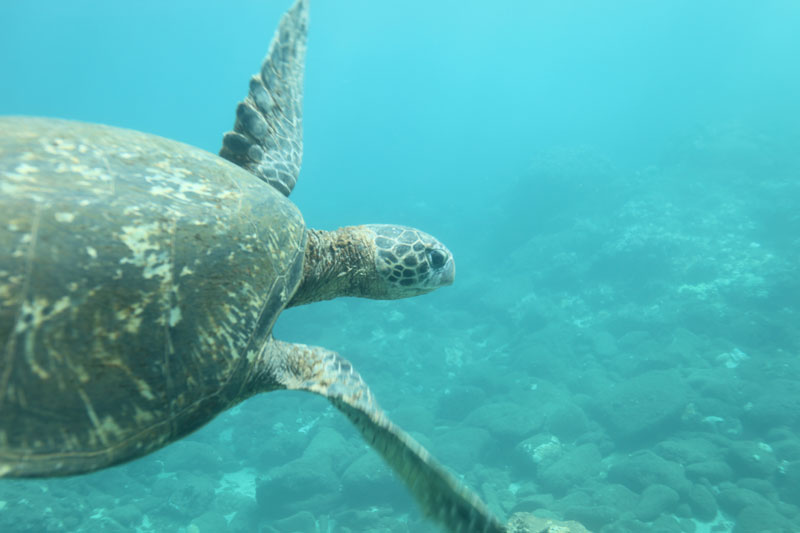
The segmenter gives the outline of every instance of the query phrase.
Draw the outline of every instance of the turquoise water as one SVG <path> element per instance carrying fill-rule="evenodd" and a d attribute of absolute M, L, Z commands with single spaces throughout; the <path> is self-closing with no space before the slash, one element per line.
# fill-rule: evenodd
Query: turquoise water
<path fill-rule="evenodd" d="M 348 224 L 386 222 L 417 226 L 440 238 L 454 252 L 459 270 L 455 286 L 415 299 L 387 302 L 342 299 L 283 312 L 274 333 L 282 339 L 326 346 L 353 361 L 391 417 L 432 451 L 505 519 L 518 510 L 582 522 L 594 532 L 682 531 L 789 532 L 800 531 L 800 280 L 800 134 L 799 5 L 794 2 L 505 2 L 312 2 L 304 109 L 305 163 L 293 198 L 312 227 L 329 229 Z M 430 531 L 405 492 L 340 414 L 321 398 L 283 391 L 250 399 L 185 439 L 139 461 L 87 476 L 51 481 L 0 481 L 0 531 L 278 531 Z M 0 6 L 0 114 L 44 115 L 104 123 L 163 135 L 215 152 L 289 2 L 31 2 Z"/>

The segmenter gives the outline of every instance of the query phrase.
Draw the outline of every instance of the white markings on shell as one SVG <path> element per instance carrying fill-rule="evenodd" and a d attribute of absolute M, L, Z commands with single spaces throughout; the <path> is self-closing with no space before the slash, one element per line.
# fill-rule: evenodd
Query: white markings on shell
<path fill-rule="evenodd" d="M 0 283 L 0 300 L 10 300 L 12 293 L 12 284 Z"/>
<path fill-rule="evenodd" d="M 172 258 L 168 250 L 162 249 L 159 238 L 172 232 L 158 222 L 132 224 L 131 226 L 122 226 L 119 238 L 131 251 L 133 255 L 120 259 L 119 264 L 130 264 L 141 268 L 141 276 L 145 279 L 158 278 L 161 288 L 159 292 L 161 303 L 165 307 L 177 291 L 177 287 L 173 285 L 173 269 Z M 141 313 L 144 307 L 149 303 L 149 299 L 145 298 L 140 302 L 136 308 L 117 313 L 117 318 L 123 322 L 125 331 L 133 334 L 137 333 L 142 323 Z M 174 326 L 181 320 L 181 312 L 178 306 L 170 306 L 169 310 L 158 319 L 159 323 Z"/>
<path fill-rule="evenodd" d="M 35 298 L 31 301 L 22 301 L 21 312 L 23 319 L 18 321 L 15 328 L 15 333 L 22 333 L 29 329 L 36 330 L 46 321 L 70 307 L 70 300 L 68 296 L 64 296 L 52 304 L 46 299 L 41 297 Z"/>
<path fill-rule="evenodd" d="M 154 185 L 149 190 L 152 195 L 156 196 L 160 196 L 169 197 L 175 192 L 173 188 L 166 187 L 159 185 Z"/>
<path fill-rule="evenodd" d="M 134 407 L 135 410 L 134 419 L 139 426 L 145 426 L 151 424 L 155 418 L 152 412 L 147 411 L 143 410 L 136 404 Z"/>
<path fill-rule="evenodd" d="M 181 319 L 182 317 L 180 308 L 176 306 L 170 310 L 169 323 L 169 327 L 175 327 Z"/>
<path fill-rule="evenodd" d="M 15 169 L 16 174 L 25 175 L 36 173 L 38 172 L 38 168 L 34 166 L 29 165 L 26 163 L 20 163 Z"/>
<path fill-rule="evenodd" d="M 70 298 L 65 296 L 52 303 L 40 296 L 29 301 L 23 301 L 21 305 L 21 319 L 16 322 L 14 334 L 25 334 L 24 340 L 26 344 L 25 355 L 30 368 L 40 379 L 48 379 L 51 374 L 35 359 L 32 347 L 36 331 L 40 328 L 42 324 L 70 307 Z"/>
<path fill-rule="evenodd" d="M 185 179 L 190 176 L 194 173 L 186 168 L 172 166 L 169 160 L 155 163 L 154 168 L 148 168 L 149 175 L 145 176 L 145 181 L 151 185 L 149 191 L 151 195 L 163 197 L 173 200 L 178 200 L 195 204 L 199 202 L 209 205 L 213 205 L 213 200 L 219 197 L 219 191 L 202 181 L 195 178 Z"/>
<path fill-rule="evenodd" d="M 96 445 L 97 439 L 106 447 L 112 442 L 118 441 L 122 437 L 124 437 L 126 433 L 116 422 L 113 417 L 107 415 L 102 420 L 98 417 L 88 396 L 84 390 L 80 388 L 77 391 L 83 402 L 87 412 L 87 415 L 96 431 L 88 433 L 90 444 Z"/>
<path fill-rule="evenodd" d="M 0 194 L 11 196 L 30 197 L 37 201 L 43 201 L 42 195 L 37 192 L 37 179 L 35 175 L 39 169 L 26 163 L 20 163 L 11 171 L 7 171 L 0 173 L 3 179 L 0 179 Z"/>
<path fill-rule="evenodd" d="M 118 320 L 124 322 L 123 329 L 128 333 L 134 334 L 138 333 L 139 327 L 141 326 L 142 320 L 143 306 L 137 306 L 132 308 L 127 308 L 116 312 L 115 315 Z"/>
<path fill-rule="evenodd" d="M 143 268 L 142 276 L 146 279 L 150 279 L 156 276 L 161 277 L 163 282 L 171 282 L 172 276 L 169 254 L 161 250 L 158 245 L 151 242 L 151 238 L 163 230 L 157 221 L 143 224 L 122 227 L 122 233 L 119 238 L 131 251 L 133 256 L 120 258 L 120 264 L 132 264 Z"/>
<path fill-rule="evenodd" d="M 171 267 L 169 260 L 169 255 L 165 252 L 160 252 L 157 254 L 149 254 L 147 257 L 147 262 L 143 271 L 143 277 L 146 279 L 151 279 L 156 276 L 162 278 L 163 283 L 170 282 L 172 278 Z"/>

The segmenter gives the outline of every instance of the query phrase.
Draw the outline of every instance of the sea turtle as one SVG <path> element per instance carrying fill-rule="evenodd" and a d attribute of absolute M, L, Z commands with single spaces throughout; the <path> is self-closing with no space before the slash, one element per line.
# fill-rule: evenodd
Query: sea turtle
<path fill-rule="evenodd" d="M 298 0 L 282 18 L 259 74 L 251 78 L 248 96 L 237 108 L 234 130 L 225 134 L 219 157 L 196 148 L 148 134 L 99 125 L 51 119 L 16 117 L 0 118 L 0 477 L 60 476 L 90 472 L 148 454 L 202 426 L 220 412 L 257 393 L 282 389 L 306 390 L 323 395 L 344 413 L 408 486 L 426 515 L 457 532 L 502 532 L 504 528 L 476 497 L 445 471 L 426 450 L 386 418 L 361 377 L 346 360 L 328 349 L 278 341 L 270 333 L 282 309 L 341 296 L 391 299 L 419 295 L 453 282 L 455 265 L 448 249 L 429 234 L 403 226 L 365 225 L 328 232 L 306 228 L 298 209 L 288 200 L 299 171 L 302 150 L 301 107 L 307 21 L 307 0 Z"/>

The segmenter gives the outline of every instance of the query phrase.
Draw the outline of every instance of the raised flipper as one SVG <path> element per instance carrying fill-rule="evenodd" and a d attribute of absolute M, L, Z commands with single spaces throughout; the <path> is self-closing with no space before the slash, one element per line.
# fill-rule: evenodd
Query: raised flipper
<path fill-rule="evenodd" d="M 292 8 L 284 14 L 262 65 L 260 74 L 251 78 L 248 96 L 237 107 L 234 130 L 225 134 L 219 155 L 247 170 L 288 196 L 294 187 L 299 173 L 302 156 L 302 106 L 304 65 L 305 61 L 308 12 L 307 0 L 297 0 Z"/>
<path fill-rule="evenodd" d="M 323 348 L 272 341 L 272 351 L 266 359 L 268 363 L 268 378 L 275 379 L 287 389 L 311 391 L 325 396 L 354 423 L 365 439 L 383 458 L 405 483 L 427 517 L 438 522 L 452 533 L 502 533 L 507 530 L 492 515 L 480 499 L 450 474 L 416 441 L 389 420 L 379 407 L 367 385 L 350 364 L 336 353 Z"/>

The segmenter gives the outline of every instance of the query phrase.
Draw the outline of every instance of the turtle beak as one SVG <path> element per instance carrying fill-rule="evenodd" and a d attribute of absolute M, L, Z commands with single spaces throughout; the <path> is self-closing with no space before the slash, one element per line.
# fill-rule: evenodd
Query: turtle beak
<path fill-rule="evenodd" d="M 455 279 L 455 264 L 454 260 L 451 254 L 450 259 L 445 267 L 442 277 L 442 282 L 443 286 L 453 284 Z"/>
<path fill-rule="evenodd" d="M 447 257 L 445 264 L 434 274 L 434 279 L 435 285 L 440 287 L 452 285 L 455 279 L 455 264 L 454 259 L 450 251 L 445 248 L 438 251 L 445 252 Z"/>

